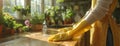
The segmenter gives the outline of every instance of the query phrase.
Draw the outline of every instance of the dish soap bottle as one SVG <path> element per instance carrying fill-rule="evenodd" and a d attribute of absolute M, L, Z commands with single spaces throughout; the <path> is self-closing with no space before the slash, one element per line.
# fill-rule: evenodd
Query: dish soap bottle
<path fill-rule="evenodd" d="M 45 37 L 47 34 L 47 25 L 45 20 L 43 23 L 43 27 L 42 32 Z"/>

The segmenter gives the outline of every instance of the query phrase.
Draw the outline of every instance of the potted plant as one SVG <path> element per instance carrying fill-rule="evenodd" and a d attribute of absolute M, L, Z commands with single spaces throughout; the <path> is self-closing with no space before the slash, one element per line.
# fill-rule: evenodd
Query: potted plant
<path fill-rule="evenodd" d="M 24 32 L 29 32 L 30 31 L 30 27 L 26 26 L 24 26 L 20 29 Z"/>
<path fill-rule="evenodd" d="M 59 25 L 62 25 L 63 23 L 62 15 L 61 12 L 62 14 L 62 9 L 60 9 L 60 6 L 54 6 L 50 8 L 47 8 L 46 12 L 45 13 L 45 17 L 47 24 L 47 25 L 51 27 L 51 26 L 55 26 L 55 27 Z"/>
<path fill-rule="evenodd" d="M 30 22 L 32 25 L 31 29 L 32 27 L 32 30 L 37 31 L 43 30 L 42 29 L 42 24 L 44 20 L 44 14 L 40 14 L 40 15 L 36 13 L 33 17 L 32 15 L 32 19 L 31 17 Z"/>
<path fill-rule="evenodd" d="M 16 31 L 16 33 L 19 33 L 28 32 L 30 28 L 27 26 L 25 26 L 19 23 L 17 23 L 14 27 L 14 28 Z"/>
<path fill-rule="evenodd" d="M 4 19 L 4 23 L 5 29 L 4 33 L 7 34 L 12 34 L 13 31 L 14 33 L 13 25 L 14 27 L 13 23 L 15 20 L 13 16 L 12 16 L 8 13 L 3 13 L 4 18 L 3 16 Z"/>
<path fill-rule="evenodd" d="M 24 14 L 25 17 L 26 16 L 30 13 L 30 6 L 28 6 L 24 8 L 21 6 L 14 6 L 13 9 L 13 11 L 16 11 L 18 15 L 18 18 L 16 19 L 22 19 Z"/>
<path fill-rule="evenodd" d="M 23 24 L 16 22 L 18 21 L 13 21 L 13 28 L 16 32 L 17 33 L 27 32 L 30 31 L 31 25 L 29 21 L 27 20 L 26 19 L 24 24 L 26 25 L 23 25 Z"/>
<path fill-rule="evenodd" d="M 45 13 L 45 16 L 48 16 L 44 18 L 47 18 L 48 21 L 46 21 L 49 27 L 50 26 L 51 27 L 52 26 L 53 28 L 53 26 L 57 27 L 61 27 L 69 24 L 72 24 L 74 20 L 73 19 L 73 14 L 74 14 L 71 7 L 67 7 L 63 8 L 60 6 L 54 6 L 52 7 L 47 9 Z"/>
<path fill-rule="evenodd" d="M 16 33 L 21 33 L 22 31 L 22 29 L 20 29 L 24 26 L 22 25 L 24 24 L 18 23 L 15 21 L 13 21 L 13 26 L 14 24 L 13 29 L 14 29 Z"/>
<path fill-rule="evenodd" d="M 70 8 L 66 9 L 66 10 L 63 14 L 63 16 L 64 24 L 72 24 L 73 20 L 72 18 L 73 16 L 73 12 L 71 8 Z"/>
<path fill-rule="evenodd" d="M 0 14 L 0 35 L 2 35 L 3 27 L 4 19 L 1 11 Z"/>

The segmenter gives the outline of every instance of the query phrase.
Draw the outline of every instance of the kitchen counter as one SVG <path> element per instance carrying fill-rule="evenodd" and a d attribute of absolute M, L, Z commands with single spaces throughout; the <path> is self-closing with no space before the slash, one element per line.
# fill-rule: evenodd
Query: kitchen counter
<path fill-rule="evenodd" d="M 29 37 L 27 38 L 35 39 L 43 41 L 50 43 L 56 44 L 64 46 L 75 46 L 77 42 L 78 41 L 65 41 L 55 42 L 51 42 L 47 41 L 47 40 L 49 36 L 49 35 L 44 36 L 44 34 L 43 36 L 41 32 L 36 32 L 38 33 L 34 33 L 27 35 L 23 36 L 25 37 Z"/>
<path fill-rule="evenodd" d="M 79 42 L 80 40 L 71 40 L 71 41 L 50 42 L 46 40 L 47 40 L 50 35 L 44 35 L 41 32 L 27 32 L 27 33 L 23 33 L 18 35 L 11 36 L 6 38 L 2 38 L 2 39 L 0 39 L 0 46 L 3 46 L 4 45 L 5 46 L 6 45 L 16 46 L 16 45 L 14 45 L 14 43 L 16 43 L 16 44 L 18 43 L 18 44 L 23 44 L 22 46 L 24 46 L 24 44 L 26 44 L 27 42 L 28 46 L 32 46 L 33 45 L 33 46 L 36 45 L 36 46 L 43 46 L 46 45 L 47 46 L 48 43 L 48 46 L 76 46 L 78 42 Z M 16 42 L 14 42 L 16 39 L 22 39 L 22 40 L 18 40 Z M 43 44 L 40 44 L 40 43 L 43 43 Z M 11 45 L 11 43 L 13 44 Z M 39 45 L 37 45 L 38 43 Z M 34 43 L 32 44 L 32 43 Z M 35 44 L 33 45 L 33 44 Z M 42 41 L 42 42 L 41 42 Z M 18 46 L 18 45 L 17 45 Z M 26 45 L 25 46 L 26 46 Z"/>

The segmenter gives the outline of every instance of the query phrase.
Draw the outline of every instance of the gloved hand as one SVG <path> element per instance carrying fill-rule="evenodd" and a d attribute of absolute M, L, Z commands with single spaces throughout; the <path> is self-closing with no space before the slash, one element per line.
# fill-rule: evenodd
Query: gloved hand
<path fill-rule="evenodd" d="M 61 41 L 68 40 L 72 39 L 72 35 L 71 37 L 67 32 L 62 32 L 64 33 L 59 33 L 51 36 L 47 39 L 50 41 L 56 41 L 54 42 L 58 41 Z"/>

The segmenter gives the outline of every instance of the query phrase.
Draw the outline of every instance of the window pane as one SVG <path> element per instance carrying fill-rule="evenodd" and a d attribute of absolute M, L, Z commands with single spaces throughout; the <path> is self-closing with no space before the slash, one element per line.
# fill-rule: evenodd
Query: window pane
<path fill-rule="evenodd" d="M 24 9 L 24 0 L 16 0 L 16 5 L 18 6 L 22 6 Z"/>
<path fill-rule="evenodd" d="M 13 14 L 14 13 L 13 8 L 14 5 L 15 7 L 15 0 L 3 0 L 3 11 L 6 12 L 10 12 L 8 13 Z"/>
<path fill-rule="evenodd" d="M 45 8 L 47 8 L 51 7 L 52 3 L 52 0 L 45 0 Z"/>
<path fill-rule="evenodd" d="M 13 10 L 15 6 L 22 6 L 23 9 L 24 7 L 24 0 L 3 0 L 3 12 L 8 12 L 9 13 L 16 18 L 17 18 L 18 14 L 17 16 L 17 13 Z"/>
<path fill-rule="evenodd" d="M 41 0 L 31 0 L 31 14 L 32 16 L 37 13 L 38 14 L 42 13 L 41 12 Z"/>

